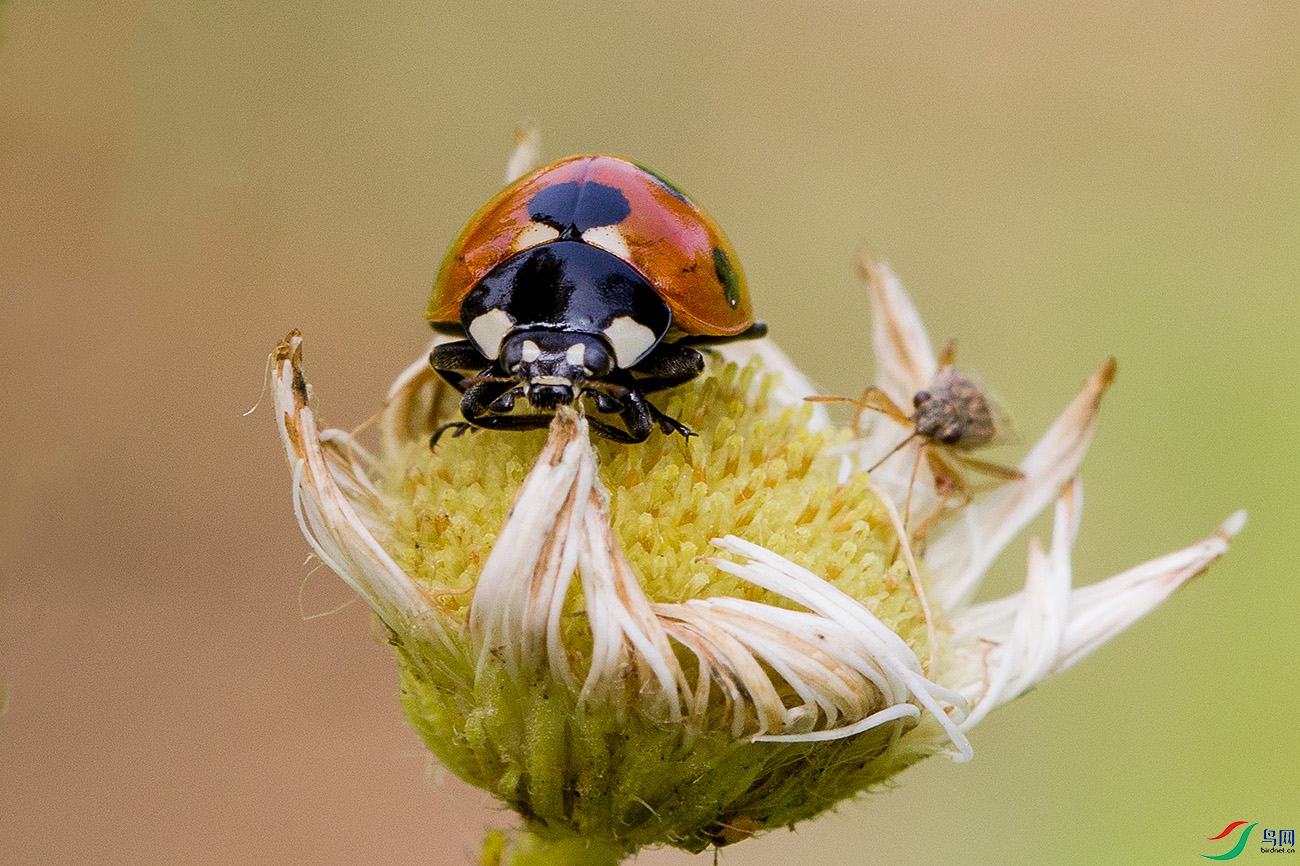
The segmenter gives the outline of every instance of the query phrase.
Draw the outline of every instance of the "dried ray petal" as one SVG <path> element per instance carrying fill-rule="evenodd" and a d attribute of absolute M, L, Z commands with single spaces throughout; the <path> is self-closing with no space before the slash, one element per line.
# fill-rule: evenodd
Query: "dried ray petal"
<path fill-rule="evenodd" d="M 590 668 L 581 696 L 588 699 L 599 690 L 610 691 L 621 678 L 629 655 L 641 669 L 640 680 L 645 687 L 652 681 L 658 685 L 658 700 L 653 692 L 642 695 L 656 705 L 648 709 L 675 722 L 681 721 L 681 700 L 693 701 L 693 695 L 671 647 L 667 634 L 652 608 L 613 534 L 603 491 L 591 489 L 583 529 L 584 537 L 580 552 L 580 565 L 587 615 L 591 625 L 594 643 Z"/>
<path fill-rule="evenodd" d="M 898 278 L 886 263 L 873 261 L 864 251 L 857 260 L 858 271 L 866 281 L 873 312 L 873 346 L 875 358 L 875 386 L 906 412 L 911 405 L 913 396 L 930 385 L 938 372 L 938 360 L 918 311 Z M 899 506 L 911 494 L 913 507 L 920 511 L 928 511 L 939 503 L 931 485 L 921 480 L 929 476 L 922 471 L 914 483 L 913 473 L 920 441 L 898 447 L 915 431 L 877 412 L 861 411 L 856 414 L 852 427 L 859 435 L 844 451 L 855 455 L 858 468 L 876 467 L 871 474 L 875 482 Z"/>
<path fill-rule="evenodd" d="M 968 727 L 992 709 L 1011 700 L 1041 681 L 1066 669 L 1154 609 L 1183 584 L 1204 571 L 1228 549 L 1228 542 L 1245 523 L 1245 512 L 1236 512 L 1210 537 L 1180 551 L 1155 559 L 1114 577 L 1070 592 L 1069 554 L 1077 529 L 1079 499 L 1072 484 L 1058 503 L 1051 554 L 1044 558 L 1035 545 L 1031 545 L 1029 578 L 1024 592 L 965 610 L 954 622 L 954 641 L 968 649 L 981 645 L 987 647 L 982 659 L 968 662 L 967 683 L 960 691 L 979 700 Z M 982 678 L 977 671 L 982 666 L 987 673 Z"/>
<path fill-rule="evenodd" d="M 1080 527 L 1083 504 L 1082 480 L 1076 476 L 1065 488 L 1055 506 L 1052 540 L 1049 553 L 1044 555 L 1036 542 L 1031 546 L 1030 555 L 1033 561 L 1027 575 L 1025 591 L 1027 630 L 1026 646 L 1012 682 L 1014 694 L 1021 694 L 1049 675 L 1060 652 L 1065 627 L 1068 621 L 1073 577 L 1072 568 L 1072 552 Z"/>
<path fill-rule="evenodd" d="M 863 252 L 857 262 L 860 273 L 866 278 L 873 312 L 873 341 L 876 365 L 876 385 L 899 405 L 908 406 L 914 394 L 928 386 L 938 372 L 938 363 L 929 337 L 919 314 L 898 278 L 886 263 L 873 261 Z"/>
<path fill-rule="evenodd" d="M 938 603 L 951 609 L 965 605 L 974 596 L 987 569 L 1005 547 L 1058 493 L 1064 484 L 1076 474 L 1095 430 L 1101 398 L 1114 378 L 1116 365 L 1112 357 L 1091 377 L 1083 389 L 1018 466 L 1025 478 L 1006 484 L 965 509 L 928 548 L 926 556 L 934 581 Z"/>
<path fill-rule="evenodd" d="M 1176 590 L 1203 572 L 1228 550 L 1230 541 L 1246 524 L 1246 511 L 1238 511 L 1232 515 L 1208 538 L 1184 549 L 1155 559 L 1101 582 L 1076 590 L 1071 596 L 1069 621 L 1058 657 L 1050 673 L 1054 674 L 1066 669 L 1118 634 L 1157 606 Z"/>
<path fill-rule="evenodd" d="M 384 453 L 395 453 L 407 442 L 427 440 L 435 429 L 434 411 L 440 391 L 447 386 L 430 365 L 429 353 L 435 345 L 449 341 L 449 337 L 439 336 L 434 339 L 424 353 L 401 372 L 390 387 L 379 417 L 379 425 Z M 430 393 L 426 396 L 426 387 Z"/>
<path fill-rule="evenodd" d="M 712 541 L 717 548 L 746 557 L 749 561 L 743 565 L 716 558 L 708 560 L 718 568 L 799 603 L 819 615 L 849 630 L 861 647 L 862 654 L 871 659 L 885 677 L 885 701 L 890 704 L 904 702 L 908 693 L 935 716 L 957 750 L 954 756 L 959 761 L 969 760 L 974 753 L 958 725 L 966 716 L 966 701 L 963 696 L 926 679 L 916 656 L 902 640 L 859 603 L 816 576 L 768 550 L 733 536 Z M 938 701 L 948 703 L 947 710 Z"/>
<path fill-rule="evenodd" d="M 540 148 L 540 135 L 537 127 L 531 124 L 527 124 L 515 129 L 515 147 L 508 161 L 505 176 L 505 183 L 509 184 L 531 172 L 539 166 L 541 157 Z"/>
<path fill-rule="evenodd" d="M 866 716 L 854 723 L 835 728 L 812 731 L 800 734 L 772 735 L 760 735 L 753 738 L 754 742 L 822 742 L 851 737 L 893 721 L 920 718 L 921 710 L 908 702 L 891 706 Z"/>
<path fill-rule="evenodd" d="M 586 437 L 586 422 L 571 411 L 558 412 L 543 452 L 517 493 L 509 514 L 477 582 L 471 607 L 470 634 L 479 653 L 479 671 L 496 656 L 518 677 L 531 676 L 545 657 L 559 680 L 574 682 L 559 638 L 562 609 L 582 547 L 582 524 L 596 469 Z"/>
<path fill-rule="evenodd" d="M 309 402 L 309 390 L 301 369 L 302 336 L 295 330 L 279 343 L 275 352 L 272 388 L 278 426 L 294 476 L 294 505 L 302 530 L 319 558 L 359 593 L 389 628 L 444 643 L 445 633 L 436 608 L 376 540 L 371 528 L 381 522 L 370 484 L 358 480 L 355 463 L 336 447 L 324 449 Z M 371 511 L 364 519 L 358 508 Z"/>
<path fill-rule="evenodd" d="M 969 730 L 994 708 L 1020 695 L 1049 674 L 1058 656 L 1068 617 L 1071 580 L 1070 554 L 1077 534 L 1082 507 L 1082 487 L 1077 477 L 1063 492 L 1056 505 L 1051 552 L 1044 555 L 1036 539 L 1031 540 L 1026 585 L 1014 610 L 1007 612 L 1014 618 L 1009 628 L 1003 623 L 995 630 L 986 629 L 978 634 L 963 633 L 958 640 L 960 645 L 968 647 L 984 641 L 992 647 L 982 658 L 982 666 L 991 673 L 986 684 L 976 683 L 959 690 L 974 700 L 978 700 L 962 728 Z"/>
<path fill-rule="evenodd" d="M 857 718 L 872 710 L 874 690 L 835 654 L 835 647 L 828 647 L 822 618 L 806 613 L 788 611 L 768 605 L 736 599 L 708 599 L 689 602 L 710 612 L 716 622 L 759 660 L 773 670 L 793 689 L 804 703 L 796 718 L 800 727 L 810 728 L 816 723 L 818 711 L 823 713 L 827 727 L 834 727 L 840 714 Z"/>
<path fill-rule="evenodd" d="M 732 735 L 739 738 L 744 732 L 747 722 L 745 694 L 755 712 L 759 733 L 782 729 L 786 722 L 786 710 L 769 676 L 750 652 L 722 628 L 708 612 L 697 605 L 683 604 L 655 604 L 653 608 L 672 637 L 693 652 L 700 661 L 700 675 L 695 696 L 697 712 L 703 714 L 708 706 L 710 681 L 717 681 L 733 711 Z"/>
<path fill-rule="evenodd" d="M 546 659 L 554 678 L 576 687 L 563 641 L 562 614 L 574 573 L 579 569 L 593 641 L 591 664 L 580 694 L 584 700 L 612 692 L 631 666 L 638 668 L 642 685 L 657 684 L 658 690 L 643 694 L 647 709 L 675 723 L 681 719 L 682 701 L 692 696 L 669 642 L 611 531 L 605 495 L 595 479 L 595 461 L 584 418 L 568 408 L 557 411 L 544 450 L 517 494 L 508 517 L 479 578 L 471 607 L 470 632 L 479 653 L 479 669 L 497 658 L 519 677 L 531 676 Z"/>
<path fill-rule="evenodd" d="M 747 566 L 716 558 L 708 560 L 713 565 L 759 586 L 782 595 L 831 620 L 857 624 L 866 629 L 863 638 L 872 638 L 874 647 L 898 660 L 902 669 L 921 673 L 920 662 L 898 635 L 878 621 L 865 607 L 818 577 L 760 546 L 730 535 L 722 539 L 714 539 L 712 543 L 721 550 L 743 556 L 750 560 Z"/>

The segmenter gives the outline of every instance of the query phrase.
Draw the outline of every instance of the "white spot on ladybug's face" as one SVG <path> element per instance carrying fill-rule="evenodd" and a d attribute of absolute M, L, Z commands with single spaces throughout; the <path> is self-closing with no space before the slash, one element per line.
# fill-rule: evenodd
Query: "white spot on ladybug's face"
<path fill-rule="evenodd" d="M 512 242 L 512 251 L 519 251 L 537 246 L 558 239 L 561 232 L 553 226 L 538 222 L 530 222 Z"/>
<path fill-rule="evenodd" d="M 524 362 L 530 363 L 537 360 L 541 353 L 540 347 L 534 342 L 530 340 L 523 341 L 521 349 L 521 357 Z"/>
<path fill-rule="evenodd" d="M 656 343 L 657 339 L 653 331 L 629 316 L 622 316 L 615 319 L 603 332 L 614 350 L 616 361 L 620 368 L 627 369 L 637 362 Z"/>
<path fill-rule="evenodd" d="M 566 360 L 568 364 L 574 367 L 584 367 L 586 347 L 581 343 L 575 343 L 568 348 L 566 352 Z"/>
<path fill-rule="evenodd" d="M 625 261 L 631 262 L 631 254 L 624 238 L 616 226 L 612 225 L 604 225 L 587 229 L 582 234 L 582 239 L 587 243 L 605 250 L 617 256 Z"/>
<path fill-rule="evenodd" d="M 514 324 L 509 315 L 504 310 L 497 308 L 483 314 L 473 320 L 468 329 L 468 333 L 476 348 L 489 360 L 496 360 L 499 356 L 502 341 Z"/>

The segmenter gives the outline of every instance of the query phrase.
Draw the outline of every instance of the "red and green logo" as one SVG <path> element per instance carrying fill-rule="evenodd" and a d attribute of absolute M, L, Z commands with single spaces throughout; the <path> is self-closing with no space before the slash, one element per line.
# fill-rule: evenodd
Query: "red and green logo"
<path fill-rule="evenodd" d="M 1227 852 L 1218 855 L 1200 854 L 1204 858 L 1214 860 L 1232 860 L 1241 854 L 1245 848 L 1251 831 L 1257 826 L 1258 822 L 1251 823 L 1242 830 L 1234 846 Z M 1222 832 L 1215 836 L 1209 837 L 1208 841 L 1214 841 L 1226 838 L 1240 827 L 1246 825 L 1246 821 L 1235 821 L 1228 825 Z"/>

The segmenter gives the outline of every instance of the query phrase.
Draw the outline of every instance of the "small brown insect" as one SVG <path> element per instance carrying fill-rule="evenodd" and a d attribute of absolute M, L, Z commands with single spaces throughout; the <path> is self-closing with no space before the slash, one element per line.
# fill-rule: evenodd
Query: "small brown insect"
<path fill-rule="evenodd" d="M 858 419 L 866 409 L 879 412 L 913 431 L 867 471 L 873 471 L 916 438 L 922 440 L 912 471 L 903 520 L 905 526 L 910 515 L 911 496 L 921 460 L 925 459 L 931 471 L 939 504 L 910 535 L 917 539 L 946 512 L 958 510 L 973 501 L 973 489 L 961 470 L 968 469 L 1000 481 L 1018 480 L 1024 476 L 1018 469 L 970 457 L 970 452 L 993 445 L 1013 441 L 1015 437 L 1008 416 L 975 379 L 952 366 L 955 344 L 951 339 L 944 347 L 938 359 L 939 370 L 930 385 L 913 396 L 914 411 L 910 415 L 877 387 L 869 387 L 858 400 L 839 397 L 808 397 L 813 402 L 847 402 L 859 407 Z M 949 504 L 954 498 L 959 501 L 952 509 Z"/>

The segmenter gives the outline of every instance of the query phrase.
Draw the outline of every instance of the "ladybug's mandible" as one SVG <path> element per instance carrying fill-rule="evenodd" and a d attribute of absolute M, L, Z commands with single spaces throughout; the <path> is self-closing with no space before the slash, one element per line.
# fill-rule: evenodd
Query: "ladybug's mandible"
<path fill-rule="evenodd" d="M 441 428 L 519 430 L 546 427 L 555 408 L 589 397 L 599 413 L 619 415 L 624 427 L 592 418 L 588 423 L 599 435 L 623 443 L 643 442 L 657 424 L 664 433 L 693 434 L 687 427 L 650 404 L 644 395 L 685 383 L 703 372 L 704 359 L 694 346 L 765 336 L 767 325 L 754 320 L 745 281 L 734 250 L 715 222 L 674 185 L 651 171 L 615 156 L 581 155 L 554 162 L 514 182 L 483 206 L 464 228 L 443 262 L 427 312 L 434 330 L 463 338 L 436 346 L 429 357 L 434 370 L 462 393 L 462 421 Z M 520 397 L 538 412 L 513 412 Z"/>

